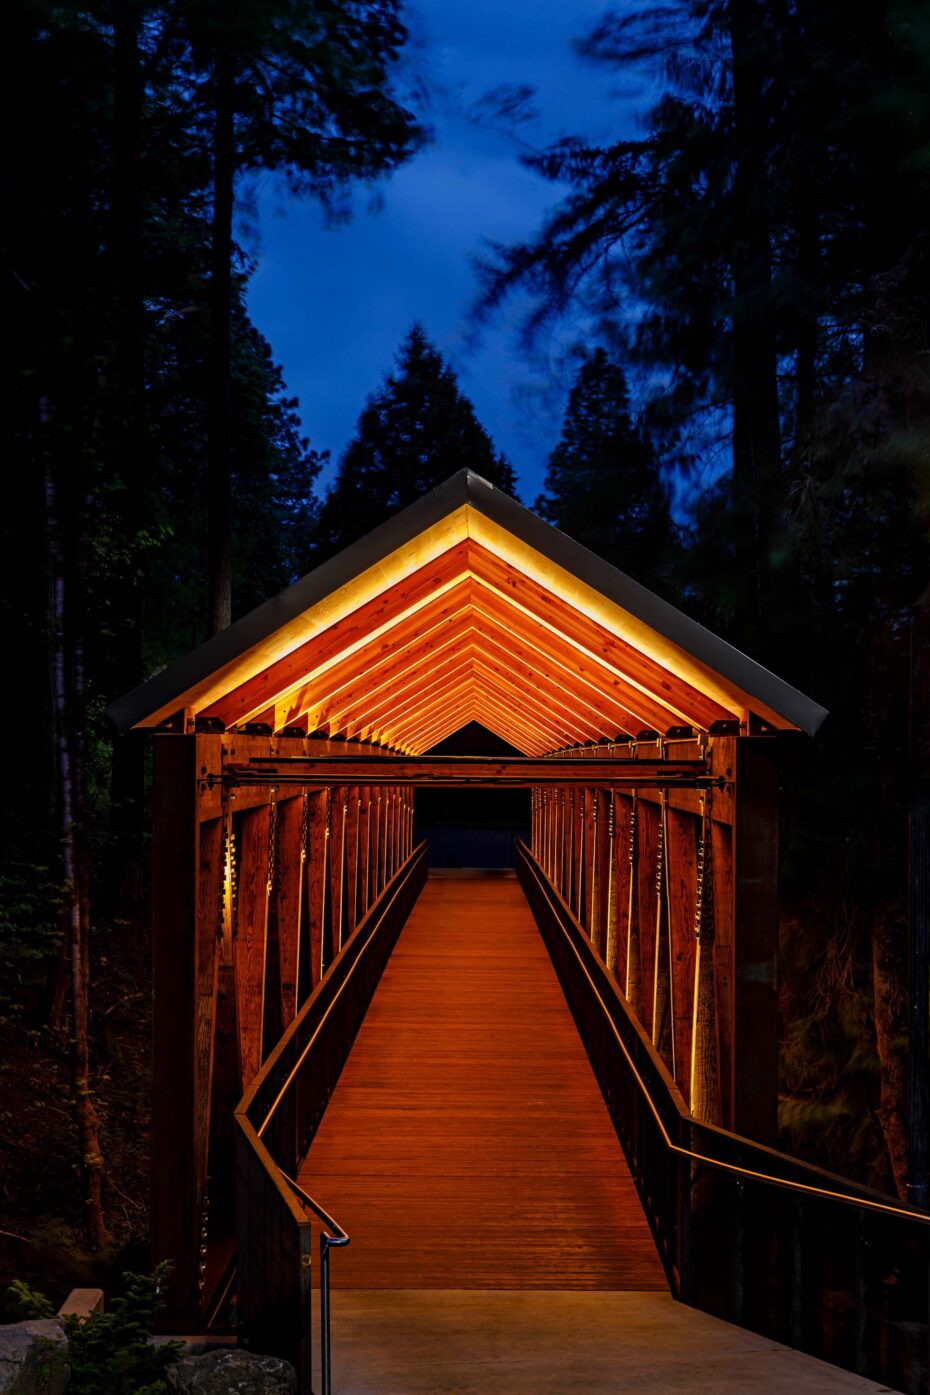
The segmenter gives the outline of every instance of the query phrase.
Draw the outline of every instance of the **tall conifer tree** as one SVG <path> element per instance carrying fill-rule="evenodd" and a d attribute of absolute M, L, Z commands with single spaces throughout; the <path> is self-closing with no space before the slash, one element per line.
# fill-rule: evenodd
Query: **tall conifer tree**
<path fill-rule="evenodd" d="M 477 418 L 472 404 L 459 388 L 455 374 L 418 324 L 414 324 L 401 346 L 396 373 L 388 376 L 382 389 L 371 398 L 361 414 L 355 435 L 343 454 L 335 480 L 321 508 L 316 558 L 322 562 L 463 468 L 470 468 L 512 495 L 517 483 L 512 469 Z"/>
<path fill-rule="evenodd" d="M 543 517 L 636 579 L 652 585 L 660 578 L 672 533 L 668 489 L 661 478 L 651 443 L 631 417 L 627 384 L 623 370 L 611 361 L 600 347 L 584 360 L 569 398 L 561 437 L 549 459 L 544 492 L 536 501 L 536 509 Z"/>

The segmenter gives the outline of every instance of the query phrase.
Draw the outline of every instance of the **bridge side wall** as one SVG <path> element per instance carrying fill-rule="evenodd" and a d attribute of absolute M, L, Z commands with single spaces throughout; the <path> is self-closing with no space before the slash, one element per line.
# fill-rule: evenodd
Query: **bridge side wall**
<path fill-rule="evenodd" d="M 584 789 L 560 785 L 533 790 L 533 848 L 549 877 L 584 928 L 659 1051 L 695 1117 L 770 1144 L 777 1133 L 777 947 L 778 806 L 775 738 L 729 735 L 700 740 L 645 740 L 630 744 L 626 753 L 642 760 L 695 759 L 705 750 L 712 774 L 725 783 L 711 791 L 641 788 L 633 792 L 594 786 Z"/>
<path fill-rule="evenodd" d="M 200 1330 L 205 1305 L 235 1247 L 234 1143 L 233 1112 L 247 1085 L 358 922 L 412 849 L 413 793 L 390 785 L 223 789 L 224 764 L 259 757 L 345 752 L 344 743 L 200 733 L 155 737 L 153 864 L 153 1060 L 151 1222 L 153 1264 L 169 1258 L 174 1269 L 162 1324 L 165 1330 Z M 361 746 L 359 754 L 387 754 Z"/>

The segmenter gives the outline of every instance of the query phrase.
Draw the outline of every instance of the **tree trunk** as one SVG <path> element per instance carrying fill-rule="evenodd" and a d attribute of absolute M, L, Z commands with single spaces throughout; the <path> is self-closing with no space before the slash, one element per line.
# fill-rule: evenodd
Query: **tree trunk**
<path fill-rule="evenodd" d="M 112 192 L 111 255 L 114 353 L 110 381 L 111 458 L 123 475 L 119 523 L 129 541 L 139 538 L 145 526 L 151 461 L 146 416 L 142 258 L 141 124 L 142 116 L 142 87 L 139 52 L 139 9 L 137 0 L 114 0 L 114 156 Z M 106 883 L 112 896 L 111 911 L 121 919 L 139 921 L 144 913 L 144 831 L 145 739 L 134 733 L 115 740 L 111 770 L 110 832 Z M 122 609 L 116 636 L 114 688 L 127 692 L 143 681 L 144 584 L 141 566 L 133 565 L 121 594 Z"/>
<path fill-rule="evenodd" d="M 223 47 L 217 49 L 214 72 L 213 195 L 211 254 L 208 430 L 209 440 L 208 484 L 209 580 L 209 634 L 217 634 L 231 624 L 231 543 L 230 532 L 231 415 L 232 222 L 234 178 L 234 129 L 232 63 L 229 55 Z"/>
<path fill-rule="evenodd" d="M 44 474 L 51 601 L 52 676 L 59 787 L 60 825 L 64 869 L 67 946 L 71 996 L 71 1053 L 72 1099 L 78 1133 L 88 1242 L 95 1252 L 104 1249 L 110 1241 L 103 1210 L 102 1193 L 105 1166 L 101 1149 L 99 1123 L 90 1088 L 88 879 L 86 837 L 80 821 L 87 815 L 84 807 L 81 732 L 84 714 L 83 664 L 77 619 L 79 598 L 70 592 L 69 575 L 80 569 L 67 564 L 62 525 L 62 511 L 55 473 L 47 443 L 43 440 Z M 50 420 L 48 405 L 42 403 L 40 427 L 44 439 Z"/>
<path fill-rule="evenodd" d="M 880 1101 L 878 1113 L 897 1194 L 904 1200 L 907 1190 L 908 1148 L 905 1114 L 907 1091 L 906 1056 L 900 1044 L 904 1036 L 906 1020 L 906 999 L 901 927 L 898 916 L 891 908 L 878 908 L 873 926 L 872 953 L 874 1010 L 877 1049 L 880 1066 Z"/>
<path fill-rule="evenodd" d="M 911 627 L 909 741 L 910 792 L 909 797 L 908 995 L 908 1199 L 926 1207 L 930 1198 L 930 589 L 916 603 Z"/>
<path fill-rule="evenodd" d="M 778 493 L 781 457 L 775 334 L 771 303 L 771 249 L 767 200 L 768 144 L 764 100 L 770 32 L 760 0 L 730 0 L 729 11 L 733 82 L 734 164 L 732 273 L 733 277 L 732 333 L 733 408 L 733 498 L 736 528 L 737 594 L 743 597 L 743 623 L 755 627 L 764 616 L 770 534 Z"/>

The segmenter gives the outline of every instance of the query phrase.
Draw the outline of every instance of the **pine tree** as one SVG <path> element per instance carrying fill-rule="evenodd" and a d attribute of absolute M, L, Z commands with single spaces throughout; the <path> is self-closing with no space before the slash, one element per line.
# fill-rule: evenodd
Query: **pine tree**
<path fill-rule="evenodd" d="M 636 579 L 651 585 L 661 578 L 672 535 L 668 489 L 660 476 L 652 445 L 631 417 L 627 384 L 623 370 L 611 361 L 600 347 L 583 361 L 569 399 L 560 439 L 549 459 L 544 493 L 535 501 L 537 513 Z"/>
<path fill-rule="evenodd" d="M 360 416 L 356 434 L 341 457 L 338 474 L 320 510 L 316 561 L 325 560 L 463 468 L 470 468 L 512 495 L 517 487 L 513 470 L 477 418 L 472 404 L 459 388 L 455 374 L 418 324 L 414 324 L 400 348 L 397 371 L 388 376 L 382 389 L 371 397 Z"/>

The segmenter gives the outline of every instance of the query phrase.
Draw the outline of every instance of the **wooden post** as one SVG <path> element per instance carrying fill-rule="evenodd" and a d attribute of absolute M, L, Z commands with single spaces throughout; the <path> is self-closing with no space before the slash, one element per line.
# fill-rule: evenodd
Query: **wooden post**
<path fill-rule="evenodd" d="M 348 797 L 346 831 L 346 892 L 347 896 L 346 915 L 346 939 L 353 934 L 359 917 L 359 876 L 360 792 L 358 786 L 351 786 L 348 790 Z"/>
<path fill-rule="evenodd" d="M 262 1064 L 269 892 L 269 855 L 270 807 L 266 804 L 245 811 L 238 817 L 240 854 L 237 928 L 234 938 L 234 951 L 240 1067 L 243 1084 L 247 1087 Z"/>
<path fill-rule="evenodd" d="M 669 901 L 668 794 L 663 790 L 659 812 L 655 878 L 655 927 L 653 949 L 653 998 L 651 1018 L 652 1040 L 674 1078 L 676 1074 L 676 1059 L 673 1023 L 675 1013 L 674 1000 L 674 986 L 671 970 L 671 951 Z"/>
<path fill-rule="evenodd" d="M 371 786 L 360 786 L 359 792 L 358 882 L 359 890 L 358 917 L 362 918 L 366 914 L 370 904 L 370 859 L 371 795 Z"/>
<path fill-rule="evenodd" d="M 605 792 L 606 815 L 604 819 L 606 830 L 606 841 L 604 856 L 606 868 L 603 918 L 605 947 L 604 956 L 609 971 L 618 982 L 619 951 L 620 905 L 619 898 L 620 886 L 618 876 L 618 812 L 619 798 L 613 790 Z"/>
<path fill-rule="evenodd" d="M 584 892 L 579 913 L 579 918 L 585 926 L 590 940 L 596 947 L 598 930 L 597 917 L 597 794 L 596 788 L 588 788 L 583 791 L 583 862 L 584 866 L 583 883 Z"/>
<path fill-rule="evenodd" d="M 381 861 L 382 815 L 383 800 L 381 786 L 377 785 L 372 788 L 372 804 L 370 830 L 370 905 L 375 902 L 381 891 Z"/>
<path fill-rule="evenodd" d="M 651 1034 L 653 1025 L 656 912 L 657 908 L 656 885 L 659 815 L 658 807 L 643 798 L 638 798 L 636 825 L 636 906 L 635 925 L 638 955 L 639 979 L 639 998 L 630 998 L 644 1028 Z"/>
<path fill-rule="evenodd" d="M 614 842 L 615 858 L 614 863 L 616 886 L 617 952 L 616 971 L 618 983 L 631 1003 L 634 991 L 638 995 L 639 972 L 638 955 L 638 932 L 634 926 L 637 907 L 636 892 L 636 812 L 635 797 L 616 794 L 614 798 L 616 829 Z"/>
<path fill-rule="evenodd" d="M 302 854 L 302 839 L 304 819 L 304 800 L 302 795 L 278 801 L 276 903 L 282 1029 L 286 1028 L 296 1015 L 301 928 L 302 886 L 305 863 Z"/>
<path fill-rule="evenodd" d="M 733 839 L 731 826 L 712 818 L 711 825 L 711 852 L 714 869 L 713 896 L 715 935 L 713 945 L 715 1015 L 718 1035 L 720 1105 L 721 1124 L 725 1127 L 734 1129 L 734 1079 L 733 1042 L 734 1016 L 734 900 L 733 889 Z"/>
<path fill-rule="evenodd" d="M 691 814 L 669 808 L 666 813 L 667 846 L 668 926 L 672 998 L 676 1080 L 686 1100 L 690 1102 L 690 1085 L 692 1070 L 692 1031 L 694 1016 L 695 961 L 696 957 L 695 920 L 698 890 L 697 876 L 699 821 Z"/>
<path fill-rule="evenodd" d="M 777 1140 L 778 1035 L 776 966 L 778 923 L 778 861 L 777 772 L 773 737 L 738 737 L 736 741 L 735 813 L 733 835 L 734 879 L 734 932 L 733 1125 L 736 1131 L 769 1145 Z"/>
<path fill-rule="evenodd" d="M 309 913 L 309 939 L 311 988 L 319 983 L 323 971 L 324 952 L 329 933 L 327 910 L 329 900 L 328 891 L 329 869 L 328 859 L 329 847 L 328 825 L 330 793 L 327 789 L 312 793 L 308 798 L 309 840 L 309 852 L 306 869 Z"/>
<path fill-rule="evenodd" d="M 173 1265 L 161 1324 L 170 1331 L 195 1330 L 199 1320 L 200 1172 L 205 1140 L 197 1136 L 203 1121 L 204 1057 L 199 1047 L 201 992 L 213 975 L 208 963 L 215 951 L 219 896 L 210 907 L 201 885 L 202 857 L 214 857 L 214 847 L 203 847 L 198 824 L 198 778 L 200 767 L 198 736 L 158 736 L 155 741 L 153 872 L 153 1067 L 152 1094 L 151 1239 L 153 1264 L 168 1259 Z"/>
<path fill-rule="evenodd" d="M 390 801 L 391 789 L 387 786 L 381 786 L 381 798 L 379 832 L 380 836 L 379 855 L 379 894 L 383 891 L 389 878 L 388 861 L 390 814 Z"/>
<path fill-rule="evenodd" d="M 606 963 L 608 958 L 608 943 L 611 921 L 611 901 L 613 897 L 615 884 L 613 872 L 613 839 L 615 835 L 615 821 L 612 791 L 598 788 L 595 792 L 597 819 L 597 839 L 596 850 L 597 892 L 596 922 L 597 928 L 596 948 Z M 614 955 L 616 922 L 614 918 Z M 615 972 L 616 957 L 612 971 Z"/>
<path fill-rule="evenodd" d="M 691 1064 L 688 1096 L 693 1116 L 708 1123 L 719 1124 L 721 1119 L 719 1079 L 719 1046 L 716 1010 L 714 964 L 714 882 L 712 820 L 712 795 L 709 790 L 702 798 L 703 811 L 698 847 L 694 924 L 695 950 L 693 970 Z"/>
<path fill-rule="evenodd" d="M 571 906 L 577 920 L 583 921 L 585 897 L 585 791 L 581 788 L 572 790 L 573 802 L 573 877 Z"/>
<path fill-rule="evenodd" d="M 541 861 L 548 878 L 552 881 L 551 846 L 552 824 L 552 790 L 548 786 L 540 787 L 541 811 Z"/>
<path fill-rule="evenodd" d="M 395 785 L 388 788 L 388 818 L 386 840 L 386 859 L 385 882 L 390 881 L 396 869 L 397 855 L 397 825 L 398 789 Z"/>
<path fill-rule="evenodd" d="M 329 850 L 331 919 L 330 923 L 331 943 L 328 962 L 332 961 L 340 951 L 344 939 L 345 919 L 345 870 L 347 791 L 344 787 L 334 787 L 330 792 L 330 827 Z"/>

